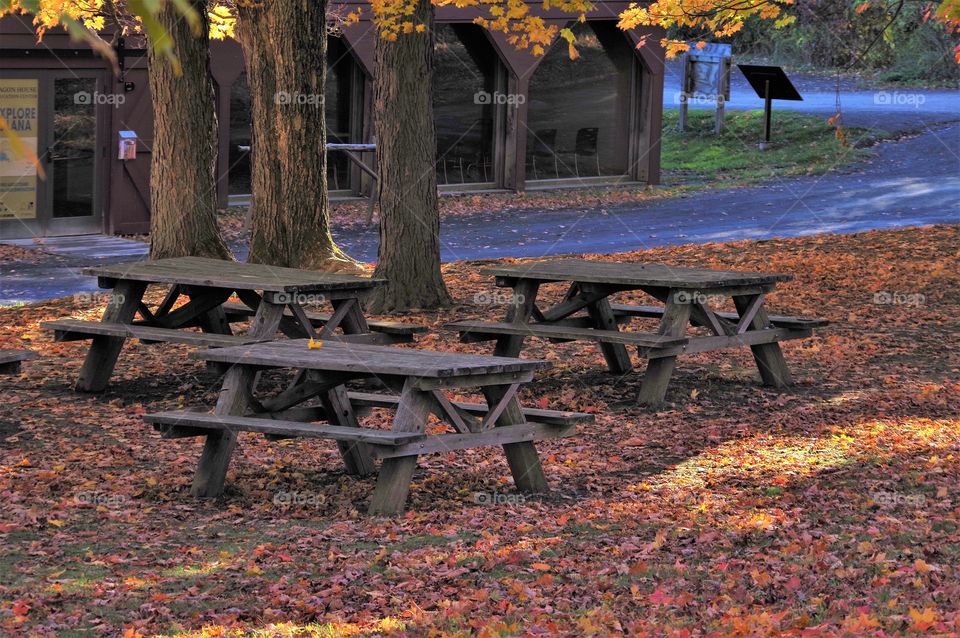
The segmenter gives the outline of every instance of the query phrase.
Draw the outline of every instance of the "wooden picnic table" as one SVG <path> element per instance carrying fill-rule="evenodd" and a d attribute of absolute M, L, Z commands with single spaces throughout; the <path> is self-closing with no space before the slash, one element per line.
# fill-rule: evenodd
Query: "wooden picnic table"
<path fill-rule="evenodd" d="M 636 346 L 641 357 L 649 359 L 639 396 L 640 403 L 655 405 L 663 401 L 678 355 L 750 345 L 764 384 L 782 388 L 792 381 L 778 341 L 811 336 L 812 329 L 828 324 L 825 320 L 797 317 L 769 316 L 764 307 L 765 298 L 778 284 L 793 278 L 785 274 L 729 271 L 672 266 L 658 263 L 625 263 L 562 259 L 517 265 L 486 268 L 480 272 L 496 277 L 496 285 L 514 290 L 503 322 L 461 321 L 446 326 L 460 332 L 462 342 L 497 340 L 494 355 L 517 357 L 527 336 L 545 338 L 557 342 L 583 340 L 597 341 L 611 373 L 624 374 L 633 368 L 626 346 Z M 560 302 L 545 310 L 537 306 L 537 295 L 542 283 L 571 282 L 567 293 Z M 619 292 L 640 290 L 664 305 L 660 306 L 636 306 L 610 303 L 609 297 Z M 661 319 L 657 332 L 621 331 L 618 326 L 642 317 Z M 732 297 L 736 313 L 715 311 L 708 303 L 712 297 Z M 709 336 L 686 334 L 689 325 L 707 328 Z"/>
<path fill-rule="evenodd" d="M 80 374 L 77 390 L 101 392 L 108 383 L 125 340 L 133 337 L 145 343 L 172 342 L 208 347 L 222 347 L 273 339 L 279 330 L 290 337 L 332 338 L 374 342 L 410 341 L 420 327 L 390 322 L 367 322 L 360 301 L 376 287 L 385 283 L 384 279 L 318 272 L 197 257 L 184 257 L 86 268 L 84 274 L 98 277 L 99 287 L 113 289 L 100 321 L 65 319 L 41 323 L 42 328 L 53 330 L 57 341 L 93 339 Z M 167 294 L 159 305 L 151 308 L 143 299 L 147 286 L 154 284 L 167 287 Z M 332 314 L 311 313 L 303 308 L 306 303 L 329 303 L 333 308 Z M 252 318 L 247 335 L 234 335 L 230 324 Z M 235 294 L 242 300 L 240 304 L 227 302 Z M 187 302 L 176 306 L 181 297 L 189 298 Z M 202 332 L 185 330 L 197 326 Z M 339 328 L 344 335 L 332 334 Z"/>
<path fill-rule="evenodd" d="M 531 380 L 535 371 L 549 366 L 549 362 L 328 341 L 310 349 L 308 340 L 284 340 L 193 352 L 190 357 L 230 365 L 213 415 L 183 410 L 145 416 L 165 438 L 205 437 L 205 444 L 190 492 L 196 496 L 216 496 L 222 492 L 229 462 L 240 431 L 255 432 L 272 439 L 298 437 L 336 440 L 348 474 L 367 475 L 375 471 L 374 458 L 383 459 L 369 512 L 389 515 L 403 510 L 418 455 L 502 444 L 517 488 L 529 492 L 541 492 L 548 486 L 533 441 L 573 435 L 577 423 L 593 419 L 587 414 L 522 408 L 516 395 L 521 385 Z M 267 398 L 253 396 L 257 372 L 272 368 L 291 368 L 299 371 L 287 389 Z M 391 431 L 359 426 L 357 416 L 370 407 L 395 409 Z M 346 382 L 374 378 L 398 394 L 394 395 L 347 392 Z M 451 401 L 444 391 L 480 388 L 487 405 Z M 453 432 L 426 435 L 429 413 L 436 414 Z"/>

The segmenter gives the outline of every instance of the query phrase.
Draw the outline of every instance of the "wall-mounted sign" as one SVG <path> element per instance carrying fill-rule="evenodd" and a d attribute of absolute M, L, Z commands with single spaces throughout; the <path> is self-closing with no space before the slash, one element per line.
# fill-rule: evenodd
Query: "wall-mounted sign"
<path fill-rule="evenodd" d="M 37 170 L 30 157 L 17 150 L 7 135 L 0 135 L 0 219 L 34 219 L 37 215 Z M 23 146 L 36 156 L 38 145 L 38 79 L 10 79 L 0 79 L 0 113 L 13 133 L 17 135 Z"/>

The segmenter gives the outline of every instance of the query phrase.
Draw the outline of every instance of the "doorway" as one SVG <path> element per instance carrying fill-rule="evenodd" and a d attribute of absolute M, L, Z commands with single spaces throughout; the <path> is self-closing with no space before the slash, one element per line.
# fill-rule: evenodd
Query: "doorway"
<path fill-rule="evenodd" d="M 102 93 L 102 73 L 60 71 L 56 72 L 4 72 L 0 77 L 0 111 L 25 148 L 37 157 L 45 177 L 41 175 L 36 165 L 5 136 L 0 143 L 0 238 L 9 239 L 100 233 L 102 229 L 101 183 L 100 174 L 106 151 L 102 138 L 102 111 L 113 106 L 116 96 Z"/>

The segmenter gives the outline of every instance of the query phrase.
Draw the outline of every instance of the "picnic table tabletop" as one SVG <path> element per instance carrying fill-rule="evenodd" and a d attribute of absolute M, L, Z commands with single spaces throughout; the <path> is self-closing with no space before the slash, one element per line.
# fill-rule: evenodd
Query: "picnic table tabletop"
<path fill-rule="evenodd" d="M 257 290 L 267 292 L 306 292 L 324 290 L 370 288 L 385 284 L 385 279 L 342 274 L 309 271 L 290 268 L 198 257 L 181 257 L 84 268 L 83 274 L 109 280 L 121 280 L 212 287 L 237 290 Z"/>
<path fill-rule="evenodd" d="M 436 378 L 485 375 L 529 371 L 548 368 L 552 365 L 549 361 L 477 355 L 453 352 L 443 352 L 354 343 L 323 342 L 318 347 L 310 348 L 308 339 L 293 339 L 234 346 L 194 352 L 189 355 L 193 358 L 222 363 L 258 366 L 288 367 L 301 369 Z"/>
<path fill-rule="evenodd" d="M 175 342 L 197 346 L 220 347 L 274 339 L 278 330 L 291 338 L 340 339 L 362 342 L 408 342 L 422 328 L 394 322 L 367 322 L 360 303 L 375 287 L 386 283 L 386 279 L 311 271 L 198 257 L 180 257 L 86 268 L 84 274 L 97 276 L 101 287 L 113 290 L 99 322 L 72 318 L 43 322 L 42 327 L 53 331 L 57 341 L 92 340 L 77 385 L 77 390 L 98 392 L 105 389 L 125 341 L 132 338 L 145 343 Z M 168 290 L 161 302 L 155 306 L 143 298 L 149 285 L 167 286 Z M 332 305 L 332 314 L 309 311 L 303 305 L 318 303 Z M 230 324 L 250 320 L 246 336 L 235 334 Z M 243 303 L 230 302 L 234 293 Z M 185 303 L 178 305 L 180 298 L 189 298 Z M 334 330 L 341 330 L 344 335 L 334 335 Z"/>
<path fill-rule="evenodd" d="M 544 281 L 571 281 L 587 283 L 629 286 L 642 286 L 671 288 L 744 286 L 773 284 L 792 280 L 792 275 L 776 273 L 746 272 L 674 266 L 660 263 L 629 263 L 594 261 L 579 259 L 559 259 L 522 264 L 482 268 L 480 273 L 505 278 Z"/>

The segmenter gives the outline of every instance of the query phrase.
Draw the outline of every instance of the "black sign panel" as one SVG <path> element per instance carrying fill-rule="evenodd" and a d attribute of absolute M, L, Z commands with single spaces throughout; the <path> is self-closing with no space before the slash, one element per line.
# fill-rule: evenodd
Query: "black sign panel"
<path fill-rule="evenodd" d="M 766 66 L 739 64 L 737 65 L 759 97 L 764 98 L 768 97 L 766 91 L 769 82 L 770 99 L 802 101 L 802 98 L 781 67 L 775 66 Z"/>

